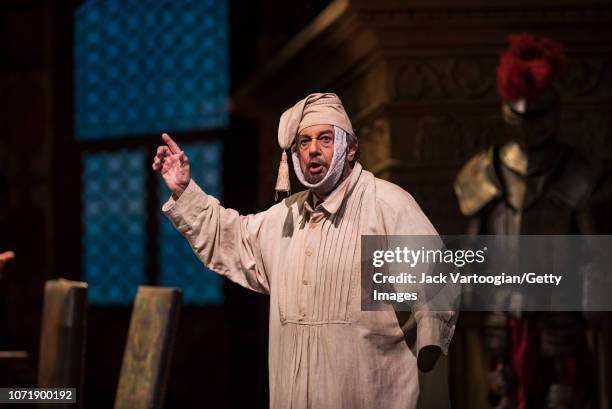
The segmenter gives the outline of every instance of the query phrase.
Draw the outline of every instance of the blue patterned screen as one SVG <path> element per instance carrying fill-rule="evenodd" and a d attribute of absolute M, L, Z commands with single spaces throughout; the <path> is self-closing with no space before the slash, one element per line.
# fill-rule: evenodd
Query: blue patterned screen
<path fill-rule="evenodd" d="M 82 194 L 84 235 L 83 240 L 84 253 L 83 258 L 84 278 L 89 284 L 89 303 L 100 305 L 117 304 L 127 305 L 132 304 L 138 285 L 146 283 L 146 265 L 147 261 L 146 240 L 146 196 L 145 191 L 146 179 L 145 151 L 140 148 L 120 151 L 88 153 L 83 156 L 83 190 Z"/>
<path fill-rule="evenodd" d="M 228 123 L 227 105 L 228 95 L 228 0 L 89 0 L 79 7 L 75 15 L 74 59 L 75 81 L 75 125 L 76 137 L 81 140 L 100 139 L 174 131 L 197 130 L 226 127 Z"/>
<path fill-rule="evenodd" d="M 192 304 L 220 304 L 223 300 L 223 282 L 220 276 L 205 268 L 195 255 L 185 238 L 176 230 L 165 216 L 160 214 L 160 227 L 158 261 L 160 270 L 160 285 L 182 287 L 185 302 Z M 222 194 L 222 166 L 222 144 L 219 140 L 214 142 L 200 142 L 188 144 L 181 144 L 181 148 L 185 151 L 189 159 L 192 177 L 206 193 L 220 199 Z M 160 206 L 169 198 L 169 191 L 160 176 L 158 184 L 159 188 Z"/>

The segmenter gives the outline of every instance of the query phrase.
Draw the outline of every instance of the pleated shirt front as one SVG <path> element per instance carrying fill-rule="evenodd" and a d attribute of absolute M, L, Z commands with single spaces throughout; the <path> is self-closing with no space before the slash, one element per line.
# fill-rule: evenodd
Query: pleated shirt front
<path fill-rule="evenodd" d="M 356 163 L 349 176 L 325 200 L 314 207 L 310 191 L 299 192 L 263 212 L 244 216 L 231 209 L 223 208 L 215 197 L 205 194 L 193 180 L 177 201 L 171 199 L 162 207 L 177 229 L 183 233 L 202 262 L 212 270 L 247 288 L 270 295 L 269 356 L 270 405 L 274 409 L 289 408 L 416 408 L 419 390 L 416 356 L 423 345 L 439 345 L 446 354 L 457 316 L 451 311 L 414 311 L 403 319 L 391 311 L 361 311 L 361 234 L 403 234 L 426 235 L 437 234 L 412 197 L 398 186 L 376 178 Z"/>

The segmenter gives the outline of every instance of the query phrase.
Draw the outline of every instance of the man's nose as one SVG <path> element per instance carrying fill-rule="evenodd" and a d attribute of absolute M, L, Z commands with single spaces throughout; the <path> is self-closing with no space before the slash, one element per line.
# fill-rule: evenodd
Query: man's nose
<path fill-rule="evenodd" d="M 320 148 L 317 140 L 316 139 L 312 139 L 309 148 L 309 152 L 310 156 L 316 156 L 320 154 Z"/>

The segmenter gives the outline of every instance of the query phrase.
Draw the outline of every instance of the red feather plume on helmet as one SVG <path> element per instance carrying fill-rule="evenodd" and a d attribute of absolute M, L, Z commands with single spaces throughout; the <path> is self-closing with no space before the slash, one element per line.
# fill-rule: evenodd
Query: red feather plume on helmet
<path fill-rule="evenodd" d="M 544 39 L 536 40 L 531 34 L 517 34 L 507 37 L 511 47 L 501 56 L 499 65 L 497 69 L 497 77 L 499 92 L 505 100 L 511 101 L 536 98 L 544 90 L 549 87 L 560 71 L 565 61 L 564 49 L 560 43 L 550 39 Z"/>

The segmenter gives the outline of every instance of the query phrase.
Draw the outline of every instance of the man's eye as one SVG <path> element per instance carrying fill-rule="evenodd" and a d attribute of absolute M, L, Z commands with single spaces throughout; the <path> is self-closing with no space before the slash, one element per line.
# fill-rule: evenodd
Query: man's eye
<path fill-rule="evenodd" d="M 321 139 L 322 141 L 327 143 L 331 142 L 331 137 L 329 136 L 323 136 Z"/>

